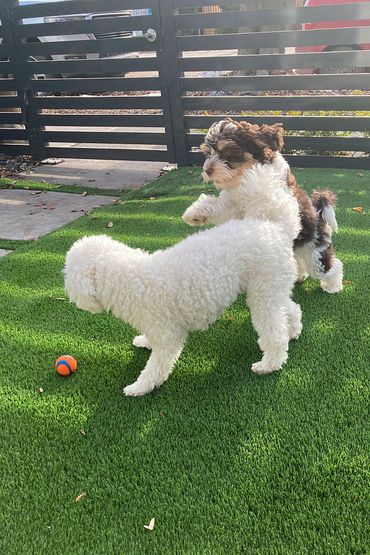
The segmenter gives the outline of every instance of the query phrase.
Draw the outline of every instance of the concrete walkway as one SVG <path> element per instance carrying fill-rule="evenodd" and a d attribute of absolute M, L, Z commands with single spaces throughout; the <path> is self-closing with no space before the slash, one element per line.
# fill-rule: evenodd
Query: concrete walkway
<path fill-rule="evenodd" d="M 102 206 L 112 204 L 118 197 L 107 196 L 103 195 L 77 194 L 9 189 L 0 189 L 0 240 L 31 240 L 51 232 L 77 219 L 87 212 Z M 162 162 L 139 162 L 123 161 L 65 159 L 67 160 L 51 160 L 29 171 L 20 173 L 21 177 L 35 181 L 82 186 L 88 191 L 89 186 L 93 188 L 121 190 L 141 187 L 146 183 L 157 178 L 166 163 Z M 0 249 L 0 257 L 4 256 L 13 251 L 5 249 Z"/>
<path fill-rule="evenodd" d="M 115 197 L 107 196 L 69 194 L 65 193 L 33 191 L 5 189 L 0 191 L 0 239 L 13 240 L 33 240 L 77 219 L 87 212 L 95 208 L 109 204 L 115 201 Z"/>
<path fill-rule="evenodd" d="M 161 168 L 167 164 L 164 162 L 142 162 L 99 160 L 66 159 L 52 163 L 43 164 L 25 172 L 19 174 L 22 178 L 26 178 L 35 181 L 46 181 L 52 183 L 70 185 L 78 185 L 86 188 L 90 187 L 104 189 L 114 189 L 119 190 L 142 187 L 146 182 L 154 180 L 160 175 Z"/>

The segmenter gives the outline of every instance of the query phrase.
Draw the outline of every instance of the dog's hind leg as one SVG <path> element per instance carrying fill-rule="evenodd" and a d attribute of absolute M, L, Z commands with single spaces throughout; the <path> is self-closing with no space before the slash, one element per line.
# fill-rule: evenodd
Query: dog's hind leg
<path fill-rule="evenodd" d="M 297 280 L 298 283 L 302 283 L 308 276 L 308 273 L 306 264 L 305 259 L 303 255 L 304 251 L 303 252 L 302 248 L 297 248 L 295 251 L 295 259 L 297 263 L 297 267 L 298 271 Z"/>
<path fill-rule="evenodd" d="M 259 336 L 258 343 L 263 353 L 262 360 L 251 365 L 251 370 L 257 374 L 268 374 L 281 369 L 288 357 L 289 331 L 289 320 L 288 315 L 290 311 L 287 306 L 278 305 L 259 298 L 256 302 L 249 302 L 249 306 L 251 311 L 252 322 Z"/>
<path fill-rule="evenodd" d="M 177 334 L 172 333 L 162 335 L 158 338 L 149 340 L 152 347 L 152 352 L 146 365 L 136 381 L 132 384 L 124 388 L 123 392 L 127 396 L 141 396 L 152 391 L 155 387 L 159 387 L 169 376 L 175 363 L 179 357 L 183 348 L 186 338 L 186 334 L 181 332 Z"/>
<path fill-rule="evenodd" d="M 302 315 L 301 309 L 299 305 L 291 300 L 288 306 L 289 311 L 288 315 L 289 339 L 296 339 L 300 336 L 302 329 L 302 323 L 301 319 Z"/>

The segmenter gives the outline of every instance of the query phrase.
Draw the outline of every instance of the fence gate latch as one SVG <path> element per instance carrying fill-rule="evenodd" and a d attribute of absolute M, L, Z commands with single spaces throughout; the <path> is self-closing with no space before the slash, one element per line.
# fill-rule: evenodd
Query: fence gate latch
<path fill-rule="evenodd" d="M 143 36 L 150 42 L 154 42 L 156 40 L 157 36 L 157 34 L 155 30 L 150 28 L 145 32 Z"/>

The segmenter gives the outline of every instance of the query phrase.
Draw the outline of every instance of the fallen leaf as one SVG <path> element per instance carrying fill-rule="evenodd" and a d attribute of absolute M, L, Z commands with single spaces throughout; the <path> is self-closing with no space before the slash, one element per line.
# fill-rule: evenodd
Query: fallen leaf
<path fill-rule="evenodd" d="M 42 191 L 35 191 L 30 194 L 32 195 L 38 195 L 42 193 Z"/>
<path fill-rule="evenodd" d="M 353 283 L 352 280 L 343 280 L 343 285 L 351 285 Z"/>
<path fill-rule="evenodd" d="M 81 429 L 80 431 L 81 435 L 86 436 L 86 433 L 84 429 Z"/>
<path fill-rule="evenodd" d="M 75 502 L 79 502 L 80 501 L 85 497 L 87 496 L 87 493 L 86 492 L 82 492 L 82 493 L 78 495 L 75 499 Z"/>
<path fill-rule="evenodd" d="M 234 317 L 230 315 L 231 316 L 227 316 L 227 320 L 233 321 L 234 319 Z"/>
<path fill-rule="evenodd" d="M 166 415 L 165 411 L 161 410 L 159 414 L 161 415 L 159 416 L 163 416 L 162 417 Z"/>
<path fill-rule="evenodd" d="M 144 525 L 144 528 L 151 531 L 154 529 L 155 523 L 155 518 L 153 517 L 150 521 L 148 525 Z"/>
<path fill-rule="evenodd" d="M 49 299 L 54 300 L 63 301 L 67 301 L 67 298 L 63 297 L 55 297 L 51 295 L 49 295 Z"/>
<path fill-rule="evenodd" d="M 44 391 L 44 390 L 41 386 L 38 390 L 41 395 Z"/>
<path fill-rule="evenodd" d="M 150 197 L 149 196 L 149 200 L 154 200 L 157 198 L 154 196 Z"/>
<path fill-rule="evenodd" d="M 357 176 L 362 177 L 365 175 L 362 173 L 357 173 Z"/>
<path fill-rule="evenodd" d="M 85 191 L 80 195 L 83 196 L 87 196 L 88 192 L 87 194 L 87 191 Z"/>
<path fill-rule="evenodd" d="M 121 203 L 121 200 L 119 199 L 115 200 L 112 202 L 112 205 L 117 205 Z"/>
<path fill-rule="evenodd" d="M 112 228 L 114 224 L 112 223 L 114 222 L 109 222 L 106 227 L 108 228 Z"/>
<path fill-rule="evenodd" d="M 359 213 L 363 213 L 364 212 L 364 208 L 361 206 L 356 207 L 352 208 L 352 210 Z"/>

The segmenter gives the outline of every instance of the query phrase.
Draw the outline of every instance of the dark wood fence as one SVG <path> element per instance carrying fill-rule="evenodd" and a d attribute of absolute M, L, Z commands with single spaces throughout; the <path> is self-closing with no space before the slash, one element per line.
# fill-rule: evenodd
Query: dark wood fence
<path fill-rule="evenodd" d="M 234 0 L 223 0 L 221 4 L 208 0 L 144 0 L 139 4 L 145 15 L 135 15 L 138 4 L 136 0 L 74 0 L 19 6 L 15 0 L 2 0 L 0 8 L 0 75 L 0 151 L 16 154 L 31 154 L 37 158 L 60 157 L 169 161 L 184 165 L 202 162 L 202 156 L 198 148 L 209 125 L 226 116 L 258 123 L 283 122 L 287 132 L 286 147 L 291 165 L 304 166 L 370 168 L 370 73 L 370 2 L 303 7 L 290 2 L 251 2 L 236 4 Z M 332 24 L 333 18 L 337 22 L 335 28 L 326 28 Z M 204 6 L 219 8 L 204 10 Z"/>

